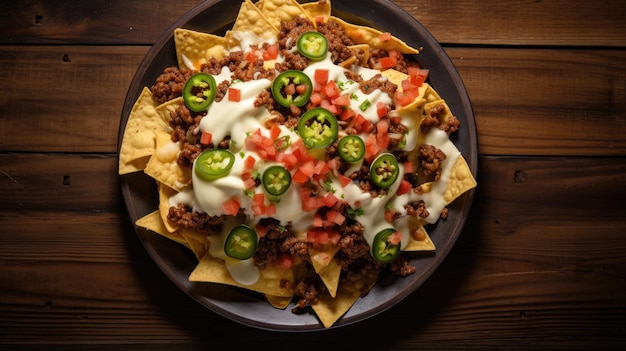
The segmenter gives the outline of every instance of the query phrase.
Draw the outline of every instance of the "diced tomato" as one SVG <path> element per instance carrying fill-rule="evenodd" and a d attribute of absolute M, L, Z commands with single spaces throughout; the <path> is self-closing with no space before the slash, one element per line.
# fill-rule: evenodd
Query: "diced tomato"
<path fill-rule="evenodd" d="M 227 215 L 235 216 L 238 212 L 240 208 L 240 204 L 238 200 L 234 198 L 230 199 L 223 203 L 222 208 L 222 212 Z"/>
<path fill-rule="evenodd" d="M 318 106 L 321 104 L 323 97 L 319 92 L 313 92 L 310 97 L 309 100 L 313 106 Z"/>
<path fill-rule="evenodd" d="M 356 116 L 356 114 L 354 111 L 354 110 L 347 108 L 348 109 L 343 109 L 343 110 L 340 115 L 340 119 L 343 121 L 347 121 Z"/>
<path fill-rule="evenodd" d="M 396 192 L 397 195 L 402 195 L 407 193 L 411 190 L 412 186 L 411 183 L 403 179 L 397 191 Z"/>
<path fill-rule="evenodd" d="M 357 114 L 355 118 L 354 125 L 355 129 L 360 132 L 369 133 L 373 130 L 373 124 L 362 115 L 361 114 Z"/>
<path fill-rule="evenodd" d="M 343 175 L 340 174 L 338 177 L 341 185 L 343 187 L 345 187 L 352 182 L 352 179 Z"/>
<path fill-rule="evenodd" d="M 378 102 L 377 103 L 377 114 L 379 118 L 381 118 L 388 114 L 387 108 L 387 106 L 384 102 L 380 101 Z"/>
<path fill-rule="evenodd" d="M 398 62 L 396 57 L 384 57 L 380 59 L 381 68 L 382 67 L 383 69 L 388 68 L 394 67 L 396 66 Z"/>
<path fill-rule="evenodd" d="M 317 24 L 321 24 L 326 22 L 326 16 L 324 15 L 319 15 L 315 17 L 315 21 Z"/>
<path fill-rule="evenodd" d="M 380 148 L 377 144 L 376 136 L 372 134 L 370 134 L 366 137 L 365 142 L 366 152 L 365 157 L 368 162 L 371 162 L 375 156 L 379 153 L 381 149 Z"/>
<path fill-rule="evenodd" d="M 292 181 L 295 183 L 300 184 L 304 184 L 310 177 L 308 176 L 298 169 L 293 175 L 292 177 Z"/>
<path fill-rule="evenodd" d="M 351 103 L 350 96 L 347 94 L 342 94 L 331 101 L 336 105 L 341 106 L 350 106 L 350 101 Z"/>
<path fill-rule="evenodd" d="M 286 270 L 291 269 L 291 268 L 295 262 L 295 258 L 288 254 L 282 254 L 278 259 L 277 261 L 278 265 L 282 270 Z"/>
<path fill-rule="evenodd" d="M 330 210 L 326 212 L 326 219 L 337 225 L 342 225 L 345 221 L 346 218 L 338 211 L 334 210 Z"/>
<path fill-rule="evenodd" d="M 278 57 L 279 47 L 279 43 L 275 43 L 271 45 L 263 52 L 262 56 L 264 60 L 270 60 L 275 59 Z"/>
<path fill-rule="evenodd" d="M 391 34 L 388 32 L 384 32 L 379 35 L 379 39 L 383 42 L 389 41 L 391 38 Z"/>
<path fill-rule="evenodd" d="M 330 170 L 330 168 L 326 162 L 319 160 L 315 163 L 314 174 L 321 176 L 325 176 Z"/>
<path fill-rule="evenodd" d="M 410 173 L 414 173 L 415 172 L 414 168 L 414 164 L 412 162 L 408 161 L 403 164 L 404 166 L 404 173 L 406 174 Z"/>
<path fill-rule="evenodd" d="M 255 227 L 256 231 L 258 236 L 262 238 L 263 237 L 265 237 L 268 231 L 268 228 L 262 225 L 258 224 Z"/>
<path fill-rule="evenodd" d="M 323 200 L 323 204 L 327 207 L 331 207 L 333 206 L 338 202 L 338 198 L 332 193 L 328 193 L 324 198 Z"/>
<path fill-rule="evenodd" d="M 398 231 L 395 232 L 387 238 L 387 240 L 390 244 L 395 245 L 397 245 L 401 243 L 402 238 L 402 234 Z"/>
<path fill-rule="evenodd" d="M 255 180 L 251 177 L 246 178 L 248 179 L 243 179 L 244 187 L 245 189 L 249 190 L 253 189 L 256 185 L 256 184 Z"/>
<path fill-rule="evenodd" d="M 290 170 L 294 168 L 298 163 L 298 159 L 297 158 L 294 154 L 290 153 L 279 153 L 277 157 L 277 161 L 282 162 L 286 168 Z"/>
<path fill-rule="evenodd" d="M 322 93 L 323 92 L 327 98 L 334 98 L 340 95 L 341 92 L 338 87 L 335 81 L 331 80 L 324 85 Z"/>
<path fill-rule="evenodd" d="M 204 131 L 202 131 L 200 141 L 200 143 L 204 145 L 208 145 L 211 144 L 212 140 L 212 134 L 208 132 Z"/>
<path fill-rule="evenodd" d="M 387 222 L 392 223 L 394 219 L 396 212 L 396 210 L 391 208 L 390 209 L 386 209 L 384 213 L 384 217 Z"/>
<path fill-rule="evenodd" d="M 253 169 L 255 162 L 256 164 L 256 160 L 253 156 L 249 155 L 244 159 L 244 169 L 249 170 Z"/>
<path fill-rule="evenodd" d="M 229 87 L 228 90 L 229 101 L 238 102 L 241 100 L 241 90 L 236 88 Z"/>
<path fill-rule="evenodd" d="M 390 142 L 390 138 L 388 135 L 389 122 L 385 119 L 381 119 L 376 125 L 377 134 L 376 135 L 376 142 L 379 148 L 382 149 L 387 149 L 388 146 Z"/>
<path fill-rule="evenodd" d="M 315 162 L 314 160 L 310 160 L 301 165 L 300 166 L 298 170 L 308 177 L 312 177 L 315 173 Z"/>
<path fill-rule="evenodd" d="M 399 55 L 399 52 L 396 50 L 388 50 L 388 55 L 391 57 L 395 57 L 396 59 Z"/>
<path fill-rule="evenodd" d="M 334 115 L 338 115 L 340 111 L 339 110 L 337 106 L 332 103 L 329 99 L 322 99 L 320 106 L 326 109 Z"/>
<path fill-rule="evenodd" d="M 266 206 L 265 207 L 265 214 L 270 217 L 275 215 L 276 213 L 276 205 L 275 203 L 271 203 Z"/>
<path fill-rule="evenodd" d="M 323 219 L 321 215 L 322 214 L 317 213 L 314 215 L 313 222 L 313 226 L 316 227 L 323 227 Z"/>
<path fill-rule="evenodd" d="M 329 69 L 316 69 L 314 73 L 314 81 L 319 84 L 324 85 L 328 82 L 329 76 Z"/>
<path fill-rule="evenodd" d="M 273 144 L 276 139 L 278 138 L 281 132 L 281 130 L 278 124 L 279 123 L 274 123 L 271 128 L 270 131 L 270 135 L 271 143 Z"/>
<path fill-rule="evenodd" d="M 253 50 L 249 51 L 248 51 L 245 57 L 245 60 L 248 62 L 254 62 L 256 59 L 256 52 Z"/>

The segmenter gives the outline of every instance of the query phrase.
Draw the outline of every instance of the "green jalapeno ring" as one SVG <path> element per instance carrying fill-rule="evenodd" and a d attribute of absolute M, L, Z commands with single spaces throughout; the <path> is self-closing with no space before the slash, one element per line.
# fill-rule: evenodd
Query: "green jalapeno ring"
<path fill-rule="evenodd" d="M 183 88 L 182 94 L 184 102 L 188 109 L 194 112 L 200 112 L 208 109 L 208 108 L 215 98 L 217 87 L 215 78 L 209 74 L 201 72 L 193 75 L 188 79 Z"/>
<path fill-rule="evenodd" d="M 199 155 L 194 164 L 194 170 L 197 176 L 207 181 L 212 181 L 225 176 L 229 173 L 235 161 L 235 157 L 233 153 L 226 149 L 213 148 L 205 151 Z"/>
<path fill-rule="evenodd" d="M 300 118 L 297 127 L 297 132 L 303 140 L 307 148 L 324 148 L 332 144 L 336 139 L 338 132 L 338 124 L 336 118 L 331 112 L 326 109 L 321 107 L 317 107 L 305 112 Z"/>
<path fill-rule="evenodd" d="M 370 178 L 375 185 L 381 188 L 389 188 L 398 178 L 400 171 L 398 162 L 395 156 L 390 153 L 382 153 L 374 159 L 370 166 Z"/>
<path fill-rule="evenodd" d="M 291 184 L 291 175 L 288 170 L 284 167 L 279 165 L 274 165 L 267 168 L 264 172 L 262 176 L 262 184 L 264 189 L 269 195 L 274 197 L 278 197 L 282 195 L 287 191 Z"/>
<path fill-rule="evenodd" d="M 297 41 L 297 48 L 300 53 L 308 59 L 315 61 L 321 60 L 325 58 L 328 51 L 328 42 L 325 36 L 321 33 L 314 31 L 309 31 L 311 32 L 306 32 L 301 35 L 300 36 Z"/>
<path fill-rule="evenodd" d="M 340 157 L 344 160 L 350 163 L 354 163 L 359 161 L 364 158 L 365 152 L 365 145 L 363 141 L 359 136 L 355 135 L 349 135 L 340 139 L 338 145 L 338 152 Z"/>
<path fill-rule="evenodd" d="M 257 234 L 255 230 L 245 224 L 241 224 L 232 229 L 225 240 L 224 247 L 224 251 L 226 255 L 232 258 L 243 260 L 249 259 L 254 255 L 257 245 Z"/>
<path fill-rule="evenodd" d="M 287 70 L 278 75 L 274 80 L 271 87 L 271 93 L 275 100 L 283 107 L 289 107 L 294 104 L 297 107 L 302 107 L 308 102 L 313 90 L 313 85 L 311 79 L 303 72 L 295 70 Z M 304 85 L 307 89 L 303 92 L 298 94 L 297 90 L 292 94 L 285 93 L 285 89 L 291 85 L 292 83 L 297 89 L 297 86 Z"/>
<path fill-rule="evenodd" d="M 381 263 L 385 264 L 392 262 L 399 256 L 401 243 L 393 244 L 388 240 L 390 236 L 394 234 L 396 230 L 392 228 L 388 228 L 382 230 L 376 234 L 373 241 L 371 251 L 373 257 Z"/>

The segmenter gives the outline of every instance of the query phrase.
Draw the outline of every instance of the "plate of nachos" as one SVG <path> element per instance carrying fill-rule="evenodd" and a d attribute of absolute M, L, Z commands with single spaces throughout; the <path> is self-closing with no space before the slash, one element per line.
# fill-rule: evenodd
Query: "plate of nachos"
<path fill-rule="evenodd" d="M 205 1 L 179 19 L 160 37 L 145 57 L 131 83 L 122 112 L 118 144 L 121 187 L 128 212 L 143 245 L 168 278 L 200 304 L 225 317 L 250 326 L 268 330 L 297 331 L 324 330 L 358 322 L 385 311 L 411 294 L 435 271 L 453 246 L 467 219 L 477 181 L 477 151 L 476 128 L 469 98 L 454 66 L 434 37 L 412 17 L 391 2 L 363 1 L 356 8 L 348 1 L 245 0 L 241 2 Z"/>

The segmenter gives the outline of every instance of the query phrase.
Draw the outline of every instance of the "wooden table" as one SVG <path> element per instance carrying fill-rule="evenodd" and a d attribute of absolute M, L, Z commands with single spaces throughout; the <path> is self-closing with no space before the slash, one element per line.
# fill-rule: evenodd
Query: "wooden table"
<path fill-rule="evenodd" d="M 117 135 L 124 97 L 134 73 L 146 52 L 166 27 L 201 1 L 69 1 L 23 0 L 2 3 L 0 14 L 0 82 L 0 348 L 107 350 L 115 346 L 128 350 L 194 349 L 198 350 L 280 345 L 279 349 L 356 349 L 368 347 L 390 350 L 463 348 L 550 349 L 555 348 L 610 349 L 626 343 L 626 73 L 626 7 L 623 2 L 570 0 L 501 2 L 495 0 L 395 1 L 433 33 L 456 65 L 469 91 L 477 123 L 480 149 L 478 183 L 470 219 L 451 253 L 431 278 L 413 294 L 393 308 L 367 321 L 319 333 L 280 333 L 258 330 L 227 320 L 201 307 L 167 280 L 142 247 L 127 216 L 117 173 Z"/>

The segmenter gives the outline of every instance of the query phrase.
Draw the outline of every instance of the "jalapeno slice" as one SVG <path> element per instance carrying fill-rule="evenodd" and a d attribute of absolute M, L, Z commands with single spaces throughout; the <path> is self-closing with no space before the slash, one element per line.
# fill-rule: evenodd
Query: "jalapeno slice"
<path fill-rule="evenodd" d="M 363 141 L 359 136 L 355 135 L 349 135 L 340 139 L 338 145 L 338 152 L 340 157 L 344 160 L 350 163 L 354 163 L 360 161 L 364 157 L 365 153 L 365 145 Z"/>
<path fill-rule="evenodd" d="M 395 156 L 390 153 L 383 153 L 376 157 L 370 166 L 370 176 L 373 183 L 380 188 L 388 188 L 397 180 L 400 171 L 398 162 Z"/>
<path fill-rule="evenodd" d="M 304 33 L 297 39 L 297 48 L 300 53 L 307 58 L 314 61 L 318 61 L 324 59 L 328 51 L 328 42 L 325 36 L 318 32 L 313 31 Z"/>
<path fill-rule="evenodd" d="M 227 149 L 213 148 L 205 151 L 195 160 L 194 170 L 197 176 L 207 181 L 212 181 L 225 176 L 230 172 L 235 160 L 234 154 Z"/>
<path fill-rule="evenodd" d="M 266 192 L 271 196 L 278 197 L 282 195 L 287 191 L 291 184 L 291 175 L 288 170 L 283 167 L 279 165 L 274 165 L 267 168 L 264 172 L 262 176 L 262 184 Z"/>
<path fill-rule="evenodd" d="M 373 257 L 377 260 L 383 264 L 392 262 L 399 256 L 401 243 L 394 244 L 389 238 L 396 233 L 396 230 L 392 228 L 387 228 L 377 233 L 373 241 L 371 251 Z"/>
<path fill-rule="evenodd" d="M 313 90 L 313 85 L 310 78 L 304 72 L 293 70 L 288 70 L 278 75 L 274 80 L 271 87 L 271 92 L 275 100 L 283 107 L 289 107 L 293 105 L 300 107 L 304 106 L 308 102 Z"/>
<path fill-rule="evenodd" d="M 197 73 L 189 78 L 183 88 L 182 94 L 185 104 L 191 111 L 200 112 L 208 109 L 208 108 L 215 98 L 216 92 L 216 82 L 213 76 L 206 73 Z"/>
<path fill-rule="evenodd" d="M 305 112 L 300 118 L 297 128 L 298 133 L 308 148 L 323 148 L 332 144 L 337 137 L 338 129 L 338 124 L 336 118 L 331 112 L 326 109 L 321 107 L 317 107 Z"/>
<path fill-rule="evenodd" d="M 250 258 L 254 255 L 257 245 L 257 234 L 255 230 L 246 225 L 242 224 L 232 229 L 225 240 L 224 249 L 225 254 L 230 257 L 241 260 L 245 260 Z"/>

